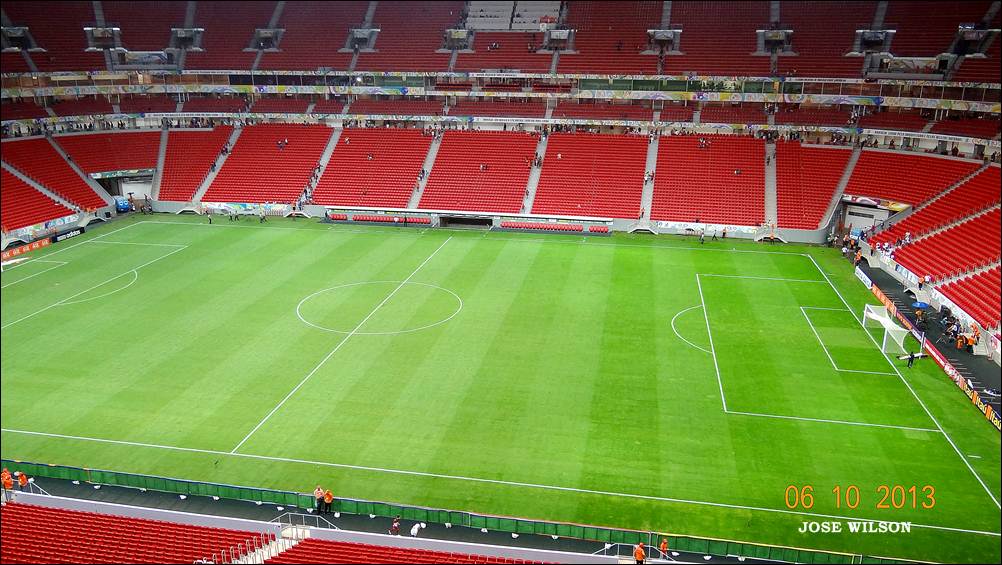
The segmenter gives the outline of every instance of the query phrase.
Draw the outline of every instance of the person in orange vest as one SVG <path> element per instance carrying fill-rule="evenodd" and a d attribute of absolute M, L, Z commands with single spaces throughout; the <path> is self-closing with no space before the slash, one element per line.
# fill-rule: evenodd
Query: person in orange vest
<path fill-rule="evenodd" d="M 27 475 L 23 472 L 18 472 L 18 489 L 21 491 L 26 491 L 28 486 L 29 480 Z"/>
<path fill-rule="evenodd" d="M 639 542 L 635 547 L 634 552 L 634 556 L 637 564 L 641 564 L 645 563 L 646 555 L 643 542 Z"/>
<path fill-rule="evenodd" d="M 662 538 L 659 548 L 661 553 L 661 558 L 666 558 L 668 550 L 668 542 L 667 538 Z"/>
<path fill-rule="evenodd" d="M 322 513 L 324 509 L 324 489 L 318 484 L 314 491 L 315 503 L 316 510 L 318 514 Z"/>
<path fill-rule="evenodd" d="M 334 497 L 332 491 L 329 489 L 327 489 L 324 494 L 323 501 L 324 499 L 324 505 L 327 513 L 331 513 L 332 509 L 332 504 Z"/>
<path fill-rule="evenodd" d="M 13 488 L 13 478 L 10 472 L 7 468 L 3 468 L 2 472 L 0 472 L 0 483 L 2 483 L 3 493 L 5 500 L 9 500 L 10 492 Z"/>

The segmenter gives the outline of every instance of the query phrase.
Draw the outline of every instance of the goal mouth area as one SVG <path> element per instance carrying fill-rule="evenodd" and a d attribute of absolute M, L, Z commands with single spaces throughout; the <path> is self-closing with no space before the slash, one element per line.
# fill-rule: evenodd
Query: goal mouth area
<path fill-rule="evenodd" d="M 904 343 L 910 332 L 906 329 L 898 325 L 896 321 L 892 318 L 886 306 L 880 306 L 865 304 L 863 315 L 863 328 L 882 328 L 884 332 L 881 342 L 881 352 L 899 354 L 908 353 Z"/>

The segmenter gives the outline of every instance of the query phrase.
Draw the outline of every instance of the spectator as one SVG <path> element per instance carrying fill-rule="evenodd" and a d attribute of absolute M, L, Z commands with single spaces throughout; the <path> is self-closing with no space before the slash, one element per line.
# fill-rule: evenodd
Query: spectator
<path fill-rule="evenodd" d="M 646 553 L 644 548 L 644 544 L 641 542 L 635 546 L 634 551 L 634 557 L 637 564 L 641 564 L 645 563 Z"/>
<path fill-rule="evenodd" d="M 4 497 L 5 501 L 10 499 L 10 491 L 13 490 L 13 478 L 9 470 L 5 466 L 0 474 L 0 483 L 2 483 L 2 487 L 4 492 Z"/>
<path fill-rule="evenodd" d="M 332 509 L 332 505 L 334 497 L 332 491 L 328 488 L 324 493 L 323 499 L 325 511 L 327 513 L 331 513 Z"/>
<path fill-rule="evenodd" d="M 389 533 L 391 535 L 399 535 L 400 531 L 400 516 L 398 515 L 394 517 Z"/>
<path fill-rule="evenodd" d="M 14 473 L 17 475 L 18 485 L 18 490 L 24 492 L 28 490 L 29 479 L 25 472 L 18 471 Z"/>
<path fill-rule="evenodd" d="M 318 484 L 314 491 L 315 503 L 316 510 L 318 514 L 324 513 L 324 489 Z M 233 220 L 232 213 L 230 219 Z"/>

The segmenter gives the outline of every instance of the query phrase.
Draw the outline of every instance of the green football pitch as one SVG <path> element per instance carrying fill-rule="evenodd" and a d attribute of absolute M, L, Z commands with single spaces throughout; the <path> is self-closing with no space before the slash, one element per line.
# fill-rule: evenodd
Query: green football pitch
<path fill-rule="evenodd" d="M 618 235 L 611 238 L 325 225 L 309 221 L 273 220 L 265 224 L 162 215 L 122 220 L 45 249 L 2 274 L 2 454 L 4 458 L 308 492 L 319 482 L 339 496 L 522 517 L 900 558 L 1000 562 L 1000 435 L 929 359 L 912 367 L 884 354 L 858 322 L 865 302 L 877 302 L 835 250 L 802 246 L 772 246 L 727 240 L 698 245 L 690 239 Z M 858 519 L 911 522 L 911 533 L 799 534 L 803 521 Z M 813 506 L 796 505 L 790 488 L 813 490 Z M 845 499 L 855 486 L 859 500 Z"/>

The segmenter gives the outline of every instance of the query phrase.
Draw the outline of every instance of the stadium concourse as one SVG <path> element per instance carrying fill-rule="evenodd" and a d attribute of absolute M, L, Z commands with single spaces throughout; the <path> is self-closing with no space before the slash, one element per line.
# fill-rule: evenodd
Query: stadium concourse
<path fill-rule="evenodd" d="M 2 513 L 2 562 L 617 562 L 643 544 L 650 560 L 845 563 L 911 561 L 999 562 L 1002 195 L 1000 175 L 1000 2 L 987 1 L 656 1 L 14 2 L 3 3 L 0 212 L 2 235 L 2 460 L 10 472 Z M 805 523 L 853 522 L 910 528 L 902 535 L 812 535 Z M 331 489 L 338 513 L 317 514 L 312 496 L 317 481 Z M 879 329 L 865 328 L 864 305 L 883 306 Z M 881 350 L 883 331 L 896 335 L 899 351 Z M 404 532 L 387 525 L 400 513 Z"/>

